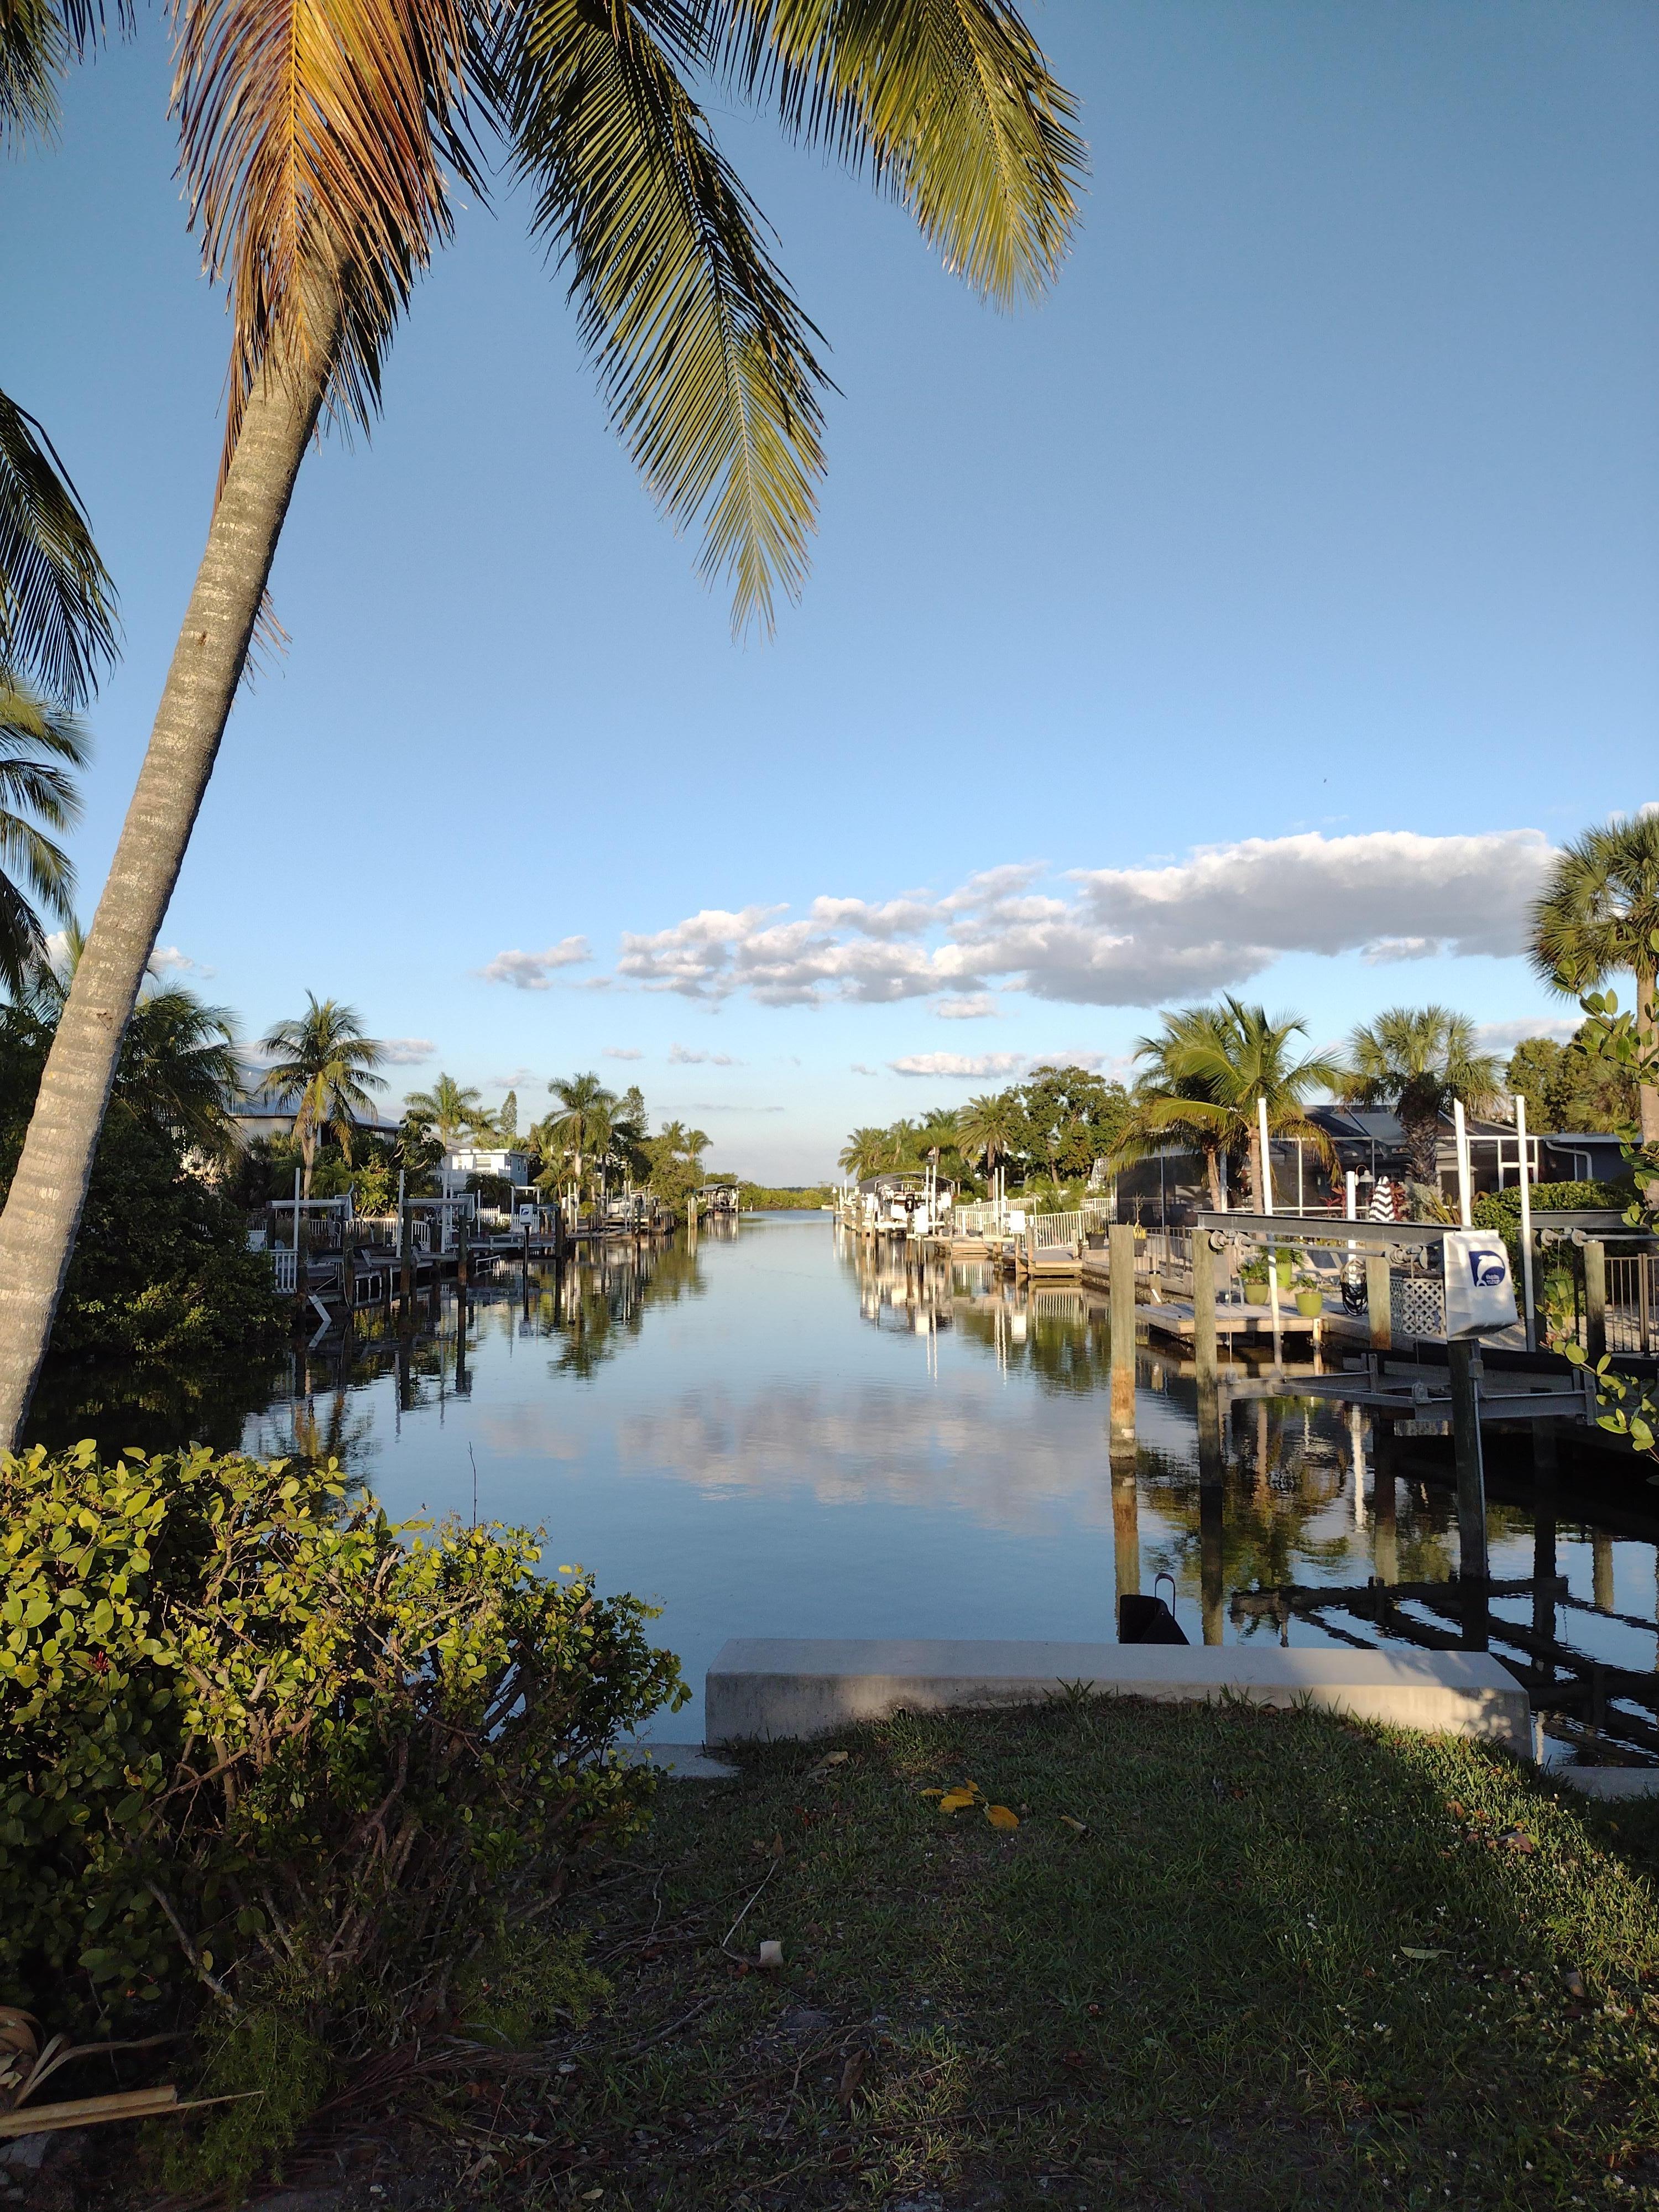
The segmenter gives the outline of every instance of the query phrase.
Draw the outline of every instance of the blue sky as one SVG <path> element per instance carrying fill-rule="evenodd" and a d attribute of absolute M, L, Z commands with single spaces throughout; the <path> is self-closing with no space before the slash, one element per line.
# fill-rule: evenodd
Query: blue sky
<path fill-rule="evenodd" d="M 1659 18 L 1633 1 L 1049 0 L 1030 20 L 1081 103 L 1094 168 L 1073 255 L 1041 308 L 1000 317 L 944 275 L 899 211 L 737 112 L 722 137 L 781 234 L 781 258 L 833 348 L 823 525 L 805 602 L 744 646 L 611 438 L 559 285 L 526 241 L 520 209 L 469 210 L 398 337 L 374 439 L 329 441 L 307 462 L 272 585 L 291 649 L 239 705 L 163 938 L 253 1034 L 315 992 L 345 998 L 401 1049 L 392 1097 L 443 1068 L 535 1109 L 547 1077 L 595 1066 L 713 1133 L 718 1164 L 793 1180 L 825 1172 L 848 1127 L 957 1100 L 1049 1052 L 1121 1059 L 1162 1003 L 1229 987 L 1304 1012 L 1321 1043 L 1387 1003 L 1443 997 L 1503 1035 L 1563 1016 L 1517 957 L 1522 911 L 1553 840 L 1657 798 L 1659 365 Z M 9 167 L 2 385 L 46 420 L 87 499 L 122 595 L 125 657 L 93 712 L 98 752 L 76 849 L 88 916 L 131 786 L 204 529 L 216 458 L 227 330 L 179 205 L 162 32 L 155 21 L 71 82 L 59 146 Z"/>

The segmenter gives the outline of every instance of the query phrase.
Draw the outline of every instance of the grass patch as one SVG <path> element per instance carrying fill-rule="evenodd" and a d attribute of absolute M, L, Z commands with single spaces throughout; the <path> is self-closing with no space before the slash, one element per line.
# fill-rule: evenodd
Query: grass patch
<path fill-rule="evenodd" d="M 594 1904 L 588 1954 L 615 1990 L 609 2008 L 505 2086 L 447 2087 L 428 2109 L 465 2176 L 455 2201 L 730 2212 L 742 2207 L 1079 2208 L 1493 2207 L 1659 2203 L 1659 1911 L 1648 1877 L 1621 1858 L 1607 1824 L 1502 1757 L 1465 1744 L 1354 1728 L 1312 1712 L 1081 1700 L 1018 1714 L 903 1717 L 841 1737 L 845 1760 L 823 1765 L 823 1744 L 752 1749 L 738 1784 L 665 1788 L 651 1833 Z M 927 1794 L 969 1781 L 1019 1820 L 1000 1829 L 980 1802 L 949 1813 Z M 781 1972 L 752 1966 L 763 1938 L 782 1943 Z M 764 1879 L 765 1887 L 723 1951 L 721 1939 Z"/>

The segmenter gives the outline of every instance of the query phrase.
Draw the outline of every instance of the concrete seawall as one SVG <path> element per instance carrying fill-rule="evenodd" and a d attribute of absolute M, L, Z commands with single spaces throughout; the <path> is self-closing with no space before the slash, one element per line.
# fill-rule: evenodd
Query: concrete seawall
<path fill-rule="evenodd" d="M 1227 1694 L 1281 1707 L 1302 1702 L 1390 1726 L 1482 1739 L 1530 1759 L 1535 1749 L 1527 1692 L 1497 1660 L 1481 1653 L 1237 1646 L 1192 1647 L 1046 1642 L 872 1639 L 737 1639 L 724 1645 L 707 1674 L 706 1739 L 709 1744 L 810 1737 L 852 1723 L 884 1717 L 895 1712 L 1035 1705 L 1080 1682 L 1097 1691 L 1164 1700 L 1203 1700 Z"/>

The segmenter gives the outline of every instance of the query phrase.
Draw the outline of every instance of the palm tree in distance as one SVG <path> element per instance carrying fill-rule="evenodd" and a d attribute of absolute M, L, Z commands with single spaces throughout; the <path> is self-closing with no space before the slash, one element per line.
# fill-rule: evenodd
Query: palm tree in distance
<path fill-rule="evenodd" d="M 1304 1018 L 1285 1013 L 1274 1017 L 1229 994 L 1218 1006 L 1190 1008 L 1165 1017 L 1165 1033 L 1138 1048 L 1153 1064 L 1137 1102 L 1131 1137 L 1115 1156 L 1118 1160 L 1137 1157 L 1162 1133 L 1182 1133 L 1218 1165 L 1212 1170 L 1212 1190 L 1219 1204 L 1218 1162 L 1238 1153 L 1249 1158 L 1254 1206 L 1262 1212 L 1268 1188 L 1260 1137 L 1258 1100 L 1266 1098 L 1269 1134 L 1298 1139 L 1329 1165 L 1336 1156 L 1327 1133 L 1309 1119 L 1304 1108 L 1311 1092 L 1340 1087 L 1348 1072 L 1329 1054 L 1294 1055 L 1291 1042 L 1307 1030 Z"/>
<path fill-rule="evenodd" d="M 1650 1048 L 1656 1040 L 1653 1004 L 1659 945 L 1659 810 L 1615 818 L 1569 842 L 1558 855 L 1531 910 L 1534 967 L 1547 981 L 1566 994 L 1579 997 L 1598 988 L 1612 974 L 1625 970 L 1635 975 L 1636 1021 L 1643 1042 Z M 1644 1083 L 1638 1091 L 1641 1143 L 1659 1144 L 1659 1088 Z"/>
<path fill-rule="evenodd" d="M 490 1127 L 478 1090 L 472 1086 L 461 1087 L 449 1074 L 441 1073 L 430 1090 L 409 1094 L 404 1101 L 407 1112 L 418 1122 L 431 1127 L 447 1151 L 461 1134 Z"/>
<path fill-rule="evenodd" d="M 43 907 L 60 920 L 70 918 L 75 884 L 73 866 L 65 853 L 46 832 L 72 828 L 82 811 L 72 770 L 84 765 L 88 756 L 88 738 L 77 718 L 65 708 L 52 707 L 22 679 L 0 672 L 0 979 L 15 999 L 24 995 L 45 955 L 45 938 L 38 908 Z"/>
<path fill-rule="evenodd" d="M 331 999 L 319 1002 L 308 992 L 306 1014 L 275 1024 L 262 1041 L 261 1048 L 270 1058 L 263 1082 L 267 1091 L 298 1093 L 294 1133 L 302 1150 L 302 1196 L 309 1198 L 318 1145 L 324 1129 L 332 1129 L 349 1166 L 356 1121 L 373 1109 L 369 1091 L 384 1089 L 384 1080 L 373 1072 L 381 1059 L 380 1044 L 365 1035 L 357 1012 Z"/>
<path fill-rule="evenodd" d="M 119 1048 L 229 717 L 301 460 L 321 420 L 371 422 L 393 328 L 462 197 L 487 198 L 473 135 L 480 121 L 501 131 L 538 237 L 566 268 L 612 419 L 669 516 L 703 526 L 705 573 L 732 578 L 737 622 L 769 621 L 775 591 L 800 588 L 822 458 L 818 333 L 792 295 L 690 86 L 775 102 L 785 133 L 836 156 L 905 204 L 951 270 L 999 303 L 1044 289 L 1066 251 L 1085 150 L 1069 127 L 1075 106 L 1007 0 L 680 0 L 673 6 L 540 0 L 501 11 L 459 0 L 374 0 L 330 15 L 326 35 L 302 35 L 295 0 L 180 0 L 175 73 L 187 195 L 210 274 L 230 283 L 233 337 L 221 477 L 206 543 L 134 795 L 0 1221 L 0 1444 L 15 1439 L 44 1355 Z"/>
<path fill-rule="evenodd" d="M 970 1099 L 956 1115 L 957 1144 L 964 1161 L 982 1163 L 988 1188 L 994 1184 L 997 1169 L 1005 1164 L 1017 1146 L 1023 1120 L 1018 1093 L 1011 1090 L 994 1094 L 982 1094 Z"/>
<path fill-rule="evenodd" d="M 543 1149 L 567 1169 L 580 1190 L 612 1144 L 614 1117 L 621 1101 L 605 1086 L 596 1073 L 550 1080 L 548 1087 L 559 1103 L 541 1126 Z"/>
<path fill-rule="evenodd" d="M 885 1128 L 866 1126 L 854 1130 L 838 1156 L 838 1166 L 856 1182 L 863 1181 L 882 1171 L 890 1163 L 891 1144 L 890 1133 Z"/>
<path fill-rule="evenodd" d="M 1352 1065 L 1343 1094 L 1352 1103 L 1392 1110 L 1402 1126 L 1413 1184 L 1433 1192 L 1437 1187 L 1437 1152 L 1441 1120 L 1457 1101 L 1476 1113 L 1489 1111 L 1501 1096 L 1501 1067 L 1497 1058 L 1478 1053 L 1473 1023 L 1439 1004 L 1419 1008 L 1396 1007 L 1354 1029 L 1349 1046 Z"/>

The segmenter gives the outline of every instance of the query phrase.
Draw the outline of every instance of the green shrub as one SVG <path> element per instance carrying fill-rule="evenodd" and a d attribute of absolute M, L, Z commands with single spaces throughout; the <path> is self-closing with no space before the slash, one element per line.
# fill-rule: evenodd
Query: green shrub
<path fill-rule="evenodd" d="M 650 1784 L 613 1756 L 618 1731 L 686 1696 L 675 1660 L 647 1642 L 650 1609 L 628 1596 L 602 1599 L 579 1570 L 544 1577 L 537 1538 L 519 1528 L 390 1524 L 372 1498 L 347 1498 L 337 1466 L 313 1472 L 199 1450 L 102 1463 L 90 1443 L 58 1457 L 0 1455 L 0 1995 L 64 2027 L 90 2015 L 109 2025 L 181 1982 L 283 2012 L 343 2053 L 414 2018 L 451 2017 L 478 1958 L 514 1948 L 515 1928 L 545 1912 L 580 1862 L 639 1826 Z"/>
<path fill-rule="evenodd" d="M 1631 1202 L 1633 1189 L 1630 1182 L 1565 1182 L 1534 1183 L 1529 1190 L 1532 1212 L 1616 1208 L 1621 1211 Z M 1519 1185 L 1511 1185 L 1498 1192 L 1483 1194 L 1474 1198 L 1471 1209 L 1474 1225 L 1484 1229 L 1518 1232 L 1521 1194 Z"/>

